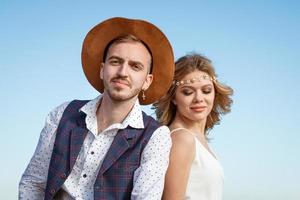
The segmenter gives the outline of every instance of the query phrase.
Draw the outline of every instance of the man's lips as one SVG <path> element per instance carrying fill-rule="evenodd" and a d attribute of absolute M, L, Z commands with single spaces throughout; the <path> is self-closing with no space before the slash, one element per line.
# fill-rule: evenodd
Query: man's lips
<path fill-rule="evenodd" d="M 130 85 L 128 81 L 126 80 L 117 79 L 113 79 L 111 82 L 116 86 L 120 87 L 124 87 L 127 86 L 125 87 L 130 87 Z"/>

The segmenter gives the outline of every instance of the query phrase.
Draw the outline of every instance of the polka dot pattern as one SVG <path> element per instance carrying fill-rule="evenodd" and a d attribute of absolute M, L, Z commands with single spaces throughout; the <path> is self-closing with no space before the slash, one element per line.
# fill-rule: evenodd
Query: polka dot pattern
<path fill-rule="evenodd" d="M 96 111 L 102 96 L 99 96 L 82 107 L 81 111 L 86 113 L 86 124 L 89 131 L 85 139 L 74 166 L 70 174 L 67 178 L 62 187 L 64 191 L 60 198 L 65 200 L 70 199 L 74 199 L 91 200 L 95 198 L 93 196 L 94 184 L 105 156 L 109 149 L 119 129 L 123 129 L 129 126 L 136 128 L 144 128 L 141 107 L 137 100 L 133 108 L 122 123 L 113 124 L 100 133 L 97 132 L 97 124 Z M 132 193 L 132 199 L 161 199 L 164 182 L 165 173 L 167 169 L 171 144 L 169 130 L 166 126 L 162 126 L 155 131 L 146 146 L 141 156 L 141 164 L 134 174 L 134 185 Z M 21 179 L 19 186 L 19 199 L 43 199 L 44 194 L 44 190 L 46 186 L 48 170 L 55 138 L 56 130 L 63 113 L 69 102 L 67 102 L 56 108 L 47 116 L 46 123 L 43 129 L 35 152 Z"/>

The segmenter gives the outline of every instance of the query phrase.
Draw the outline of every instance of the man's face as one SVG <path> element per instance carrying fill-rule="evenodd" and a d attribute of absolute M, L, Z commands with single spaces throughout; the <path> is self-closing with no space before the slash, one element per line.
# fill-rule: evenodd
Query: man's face
<path fill-rule="evenodd" d="M 147 74 L 150 70 L 151 60 L 151 56 L 146 48 L 143 44 L 136 42 L 123 42 L 125 43 L 113 44 L 108 50 L 106 58 L 105 63 L 102 63 L 102 67 L 100 72 L 100 76 L 103 81 L 104 85 L 104 93 L 106 92 L 112 100 L 117 101 L 135 100 L 142 89 L 145 90 L 149 87 L 151 83 L 153 78 L 151 74 Z"/>

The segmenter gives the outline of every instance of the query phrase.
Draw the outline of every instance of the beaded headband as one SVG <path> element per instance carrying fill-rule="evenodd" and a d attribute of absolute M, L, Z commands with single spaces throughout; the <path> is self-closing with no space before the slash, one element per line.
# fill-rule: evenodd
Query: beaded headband
<path fill-rule="evenodd" d="M 174 84 L 177 86 L 181 85 L 188 84 L 196 82 L 201 82 L 201 80 L 205 80 L 216 81 L 216 79 L 213 75 L 213 77 L 208 76 L 210 75 L 203 74 L 202 76 L 190 79 L 178 81 L 174 80 L 173 83 Z"/>

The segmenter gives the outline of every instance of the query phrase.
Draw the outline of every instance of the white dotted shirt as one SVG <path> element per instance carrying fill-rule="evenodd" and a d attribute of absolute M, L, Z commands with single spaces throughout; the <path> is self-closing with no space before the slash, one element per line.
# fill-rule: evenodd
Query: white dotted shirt
<path fill-rule="evenodd" d="M 125 129 L 128 125 L 134 128 L 144 128 L 141 106 L 137 100 L 133 108 L 122 123 L 117 123 L 113 124 L 103 131 L 98 134 L 97 129 L 97 124 L 96 111 L 100 102 L 101 96 L 99 96 L 82 107 L 81 109 L 86 115 L 86 124 L 89 131 L 85 139 L 72 171 L 64 183 L 62 187 L 64 191 L 60 199 L 93 200 L 93 194 L 94 184 L 103 161 L 106 154 L 113 141 L 113 140 L 119 129 Z M 130 199 L 161 199 L 164 183 L 164 178 L 168 165 L 171 142 L 169 130 L 166 126 L 160 126 L 153 134 L 141 155 L 141 164 L 134 174 L 133 182 L 134 184 Z M 34 154 L 21 179 L 19 186 L 19 199 L 39 200 L 44 198 L 44 193 L 46 185 L 49 166 L 57 128 L 60 120 L 65 109 L 69 103 L 64 103 L 50 112 L 46 119 L 45 125 L 41 133 L 37 147 Z"/>

